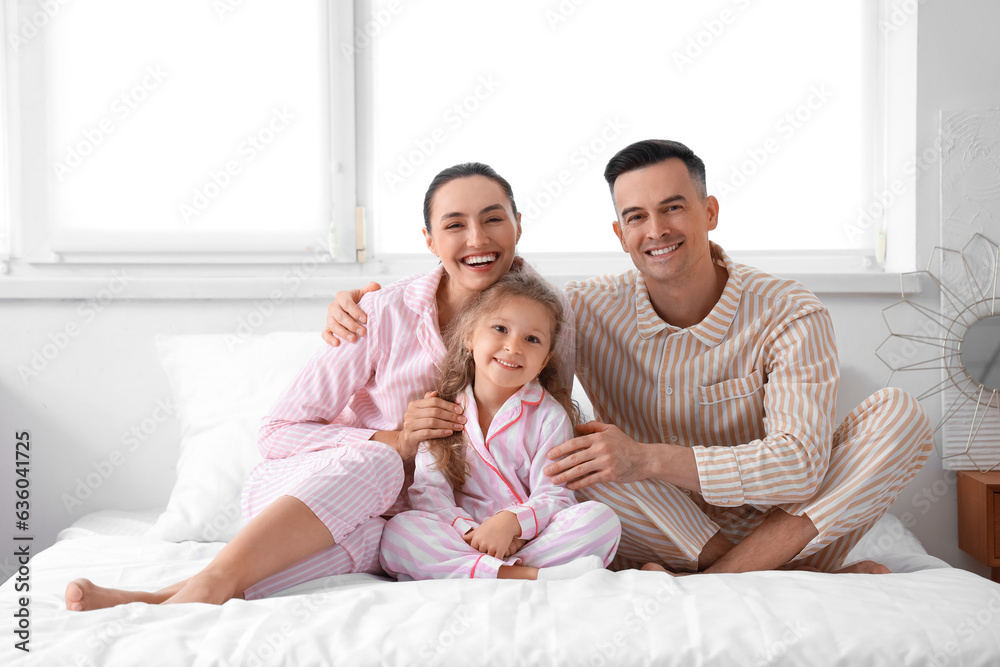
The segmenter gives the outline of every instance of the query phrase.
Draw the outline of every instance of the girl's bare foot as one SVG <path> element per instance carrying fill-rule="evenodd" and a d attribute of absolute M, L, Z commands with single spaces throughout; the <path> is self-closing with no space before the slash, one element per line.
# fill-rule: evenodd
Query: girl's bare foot
<path fill-rule="evenodd" d="M 558 566 L 551 566 L 538 569 L 536 579 L 548 581 L 573 579 L 595 570 L 604 569 L 604 565 L 602 559 L 595 555 L 590 555 L 578 558 Z"/>
<path fill-rule="evenodd" d="M 83 611 L 106 608 L 133 602 L 146 602 L 152 604 L 162 602 L 165 598 L 154 593 L 106 588 L 94 584 L 87 579 L 76 579 L 68 584 L 64 595 L 67 610 L 74 611 Z"/>

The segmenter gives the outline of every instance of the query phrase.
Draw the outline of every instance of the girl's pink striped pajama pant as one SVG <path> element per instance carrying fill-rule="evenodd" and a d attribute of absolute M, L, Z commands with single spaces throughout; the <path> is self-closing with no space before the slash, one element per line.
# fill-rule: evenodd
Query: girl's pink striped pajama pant
<path fill-rule="evenodd" d="M 412 510 L 393 517 L 384 528 L 382 546 L 382 564 L 386 572 L 395 576 L 403 574 L 415 579 L 442 578 L 496 578 L 500 565 L 522 565 L 542 568 L 564 564 L 582 556 L 597 555 L 608 565 L 613 558 L 620 535 L 620 523 L 613 510 L 601 503 L 590 501 L 570 506 L 555 513 L 545 528 L 519 551 L 505 560 L 480 553 L 464 541 L 459 531 L 430 512 Z M 490 517 L 473 517 L 480 523 Z"/>

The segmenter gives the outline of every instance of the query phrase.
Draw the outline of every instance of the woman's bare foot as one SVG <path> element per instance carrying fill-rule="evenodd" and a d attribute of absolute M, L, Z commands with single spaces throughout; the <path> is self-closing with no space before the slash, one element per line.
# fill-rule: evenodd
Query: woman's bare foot
<path fill-rule="evenodd" d="M 892 572 L 885 566 L 879 563 L 870 560 L 866 560 L 850 564 L 834 572 L 836 573 L 848 573 L 871 574 L 888 574 Z"/>
<path fill-rule="evenodd" d="M 107 608 L 133 602 L 144 602 L 152 604 L 163 602 L 166 598 L 155 593 L 122 590 L 97 586 L 87 579 L 76 579 L 68 584 L 64 595 L 67 610 L 74 611 L 83 611 Z"/>
<path fill-rule="evenodd" d="M 232 578 L 214 574 L 210 571 L 204 570 L 191 578 L 176 593 L 165 600 L 163 604 L 171 604 L 195 602 L 214 604 L 220 605 L 235 597 L 243 597 L 242 591 L 236 591 Z"/>

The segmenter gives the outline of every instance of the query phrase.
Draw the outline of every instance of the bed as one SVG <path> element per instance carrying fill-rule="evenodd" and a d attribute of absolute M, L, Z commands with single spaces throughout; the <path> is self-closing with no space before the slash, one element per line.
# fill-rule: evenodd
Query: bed
<path fill-rule="evenodd" d="M 573 581 L 531 582 L 481 580 L 398 582 L 372 575 L 346 575 L 313 581 L 262 601 L 231 600 L 224 605 L 153 606 L 137 603 L 91 612 L 66 612 L 62 595 L 68 580 L 84 576 L 103 586 L 155 590 L 199 571 L 243 525 L 235 509 L 243 477 L 256 460 L 253 436 L 258 418 L 315 347 L 315 334 L 272 334 L 238 342 L 217 336 L 172 336 L 156 341 L 181 421 L 182 442 L 176 483 L 163 512 L 103 511 L 86 515 L 61 532 L 57 542 L 31 559 L 31 654 L 16 650 L 10 635 L 0 648 L 0 664 L 79 665 L 587 665 L 996 665 L 1000 660 L 1000 586 L 928 555 L 897 518 L 887 514 L 854 550 L 848 560 L 874 559 L 889 566 L 893 575 L 830 575 L 807 572 L 770 572 L 673 578 L 663 573 L 595 571 Z M 0 615 L 10 620 L 18 608 L 13 578 L 0 586 Z"/>
<path fill-rule="evenodd" d="M 675 578 L 655 572 L 598 572 L 564 582 L 460 581 L 395 582 L 371 575 L 348 575 L 313 581 L 269 599 L 255 601 L 233 600 L 223 605 L 152 606 L 138 603 L 92 612 L 68 612 L 62 607 L 65 582 L 81 575 L 106 585 L 125 588 L 160 587 L 198 571 L 224 543 L 170 542 L 146 536 L 157 515 L 105 511 L 86 516 L 61 533 L 58 542 L 32 559 L 32 663 L 43 665 L 492 665 L 969 665 L 995 666 L 1000 658 L 1000 586 L 929 556 L 894 516 L 887 515 L 855 550 L 852 558 L 875 557 L 895 572 L 883 576 L 777 572 Z M 0 664 L 12 665 L 28 658 L 6 642 L 0 654 Z M 13 581 L 2 586 L 3 618 L 12 618 Z"/>

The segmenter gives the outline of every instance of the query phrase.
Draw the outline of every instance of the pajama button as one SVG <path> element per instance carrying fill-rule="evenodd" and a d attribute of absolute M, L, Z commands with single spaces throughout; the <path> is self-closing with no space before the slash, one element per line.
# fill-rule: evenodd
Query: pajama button
<path fill-rule="evenodd" d="M 675 435 L 671 435 L 670 438 L 669 437 L 671 443 L 675 443 L 678 441 L 678 437 Z"/>
<path fill-rule="evenodd" d="M 666 394 L 668 395 L 672 395 L 673 392 L 672 387 L 673 386 L 668 385 L 666 388 Z"/>

